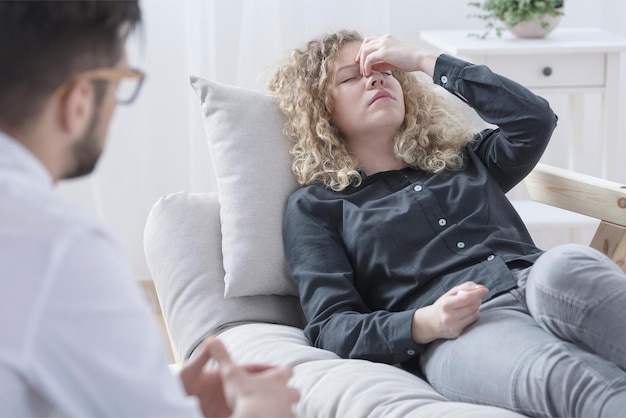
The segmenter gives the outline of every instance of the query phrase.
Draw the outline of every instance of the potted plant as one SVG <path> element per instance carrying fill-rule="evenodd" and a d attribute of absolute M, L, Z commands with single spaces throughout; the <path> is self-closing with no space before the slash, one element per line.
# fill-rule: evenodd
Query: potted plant
<path fill-rule="evenodd" d="M 470 15 L 470 17 L 478 18 L 486 22 L 486 31 L 482 34 L 473 34 L 480 38 L 485 38 L 493 29 L 499 38 L 506 27 L 518 37 L 538 38 L 546 35 L 557 26 L 563 13 L 564 0 L 485 0 L 481 2 L 471 0 L 468 5 L 481 9 L 482 13 Z"/>

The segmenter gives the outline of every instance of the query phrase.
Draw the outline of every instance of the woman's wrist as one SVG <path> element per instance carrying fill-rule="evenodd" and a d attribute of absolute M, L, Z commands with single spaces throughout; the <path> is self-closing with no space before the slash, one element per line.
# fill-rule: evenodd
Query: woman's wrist
<path fill-rule="evenodd" d="M 418 344 L 426 344 L 434 341 L 437 337 L 434 327 L 432 325 L 432 305 L 430 305 L 416 310 L 413 315 L 411 327 L 412 327 L 412 339 Z"/>
<path fill-rule="evenodd" d="M 432 51 L 420 51 L 417 58 L 417 66 L 418 70 L 432 77 L 434 73 L 436 62 L 440 54 Z"/>

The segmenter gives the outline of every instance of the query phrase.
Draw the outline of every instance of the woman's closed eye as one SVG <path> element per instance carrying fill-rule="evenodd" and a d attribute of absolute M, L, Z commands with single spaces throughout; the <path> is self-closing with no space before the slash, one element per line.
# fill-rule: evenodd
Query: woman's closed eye
<path fill-rule="evenodd" d="M 358 75 L 353 75 L 349 76 L 341 81 L 340 84 L 346 83 L 348 82 L 355 81 L 361 78 L 362 77 L 359 73 Z"/>

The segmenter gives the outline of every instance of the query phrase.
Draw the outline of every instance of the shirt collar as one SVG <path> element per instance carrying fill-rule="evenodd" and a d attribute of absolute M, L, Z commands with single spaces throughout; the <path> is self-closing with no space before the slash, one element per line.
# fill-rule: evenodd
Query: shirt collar
<path fill-rule="evenodd" d="M 52 189 L 54 184 L 52 177 L 41 161 L 31 152 L 18 141 L 5 133 L 0 132 L 0 172 L 5 172 L 6 175 L 17 176 L 29 182 L 44 186 L 48 189 Z"/>

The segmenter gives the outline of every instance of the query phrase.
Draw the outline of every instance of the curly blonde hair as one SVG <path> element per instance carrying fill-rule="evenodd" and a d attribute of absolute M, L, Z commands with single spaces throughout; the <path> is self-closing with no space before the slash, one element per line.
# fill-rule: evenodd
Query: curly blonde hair
<path fill-rule="evenodd" d="M 333 190 L 340 191 L 351 185 L 360 185 L 362 180 L 357 161 L 349 152 L 341 135 L 332 122 L 333 105 L 330 92 L 334 82 L 334 65 L 340 50 L 345 44 L 356 41 L 360 42 L 364 39 L 358 32 L 343 30 L 308 41 L 304 48 L 293 51 L 288 62 L 280 66 L 268 84 L 269 88 L 278 98 L 280 107 L 287 117 L 285 133 L 291 142 L 291 153 L 294 157 L 292 168 L 300 185 L 322 183 Z M 399 81 L 404 95 L 405 109 L 404 121 L 394 139 L 394 152 L 399 159 L 409 165 L 435 174 L 445 169 L 461 169 L 464 164 L 462 150 L 473 137 L 473 133 L 460 115 L 435 90 L 435 84 L 421 82 L 412 74 L 399 71 L 392 71 L 393 76 Z"/>

